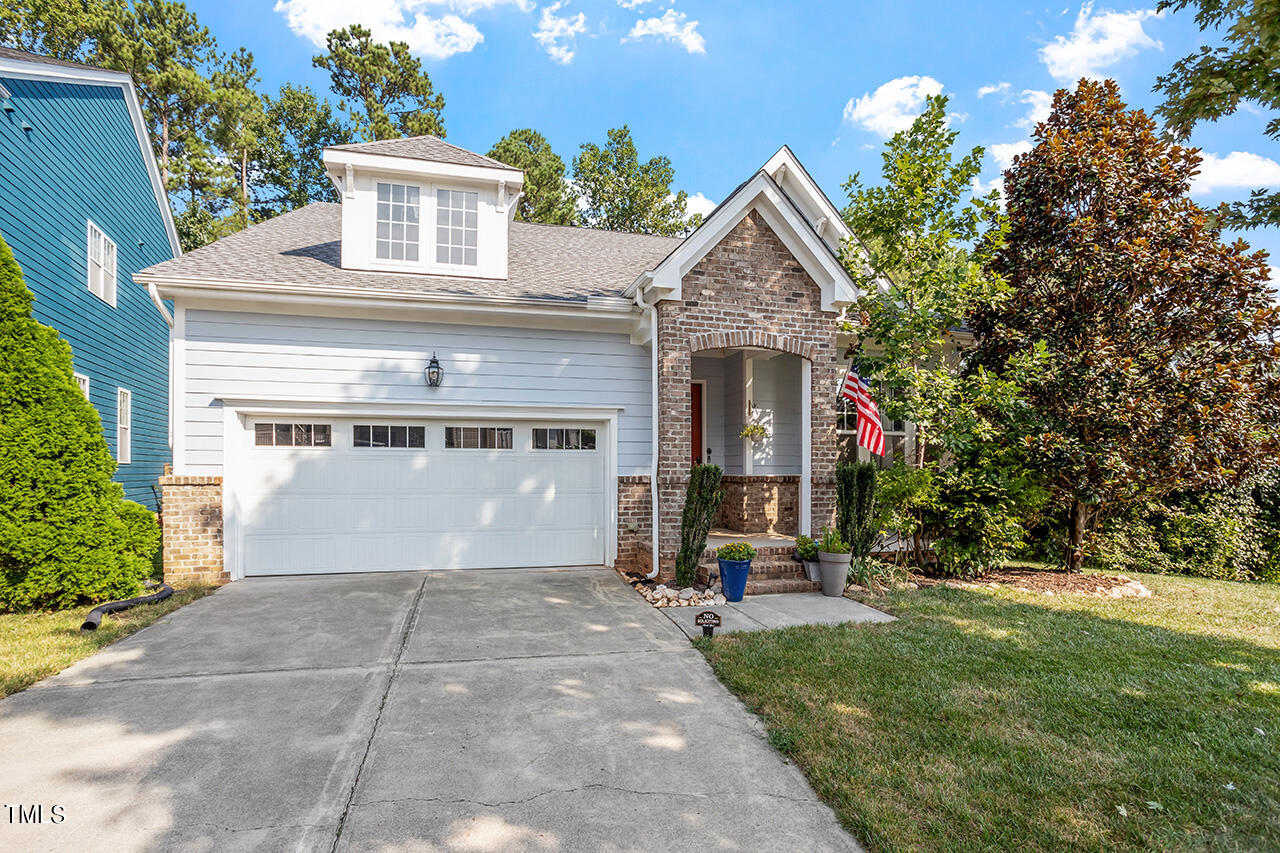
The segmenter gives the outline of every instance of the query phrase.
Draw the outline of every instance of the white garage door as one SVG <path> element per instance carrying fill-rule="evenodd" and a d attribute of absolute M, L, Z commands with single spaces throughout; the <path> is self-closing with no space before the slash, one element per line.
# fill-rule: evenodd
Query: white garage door
<path fill-rule="evenodd" d="M 604 560 L 606 502 L 604 496 L 603 428 L 595 424 L 307 418 L 302 424 L 295 418 L 262 418 L 250 422 L 247 454 L 236 489 L 245 575 L 317 573 L 603 564 Z"/>

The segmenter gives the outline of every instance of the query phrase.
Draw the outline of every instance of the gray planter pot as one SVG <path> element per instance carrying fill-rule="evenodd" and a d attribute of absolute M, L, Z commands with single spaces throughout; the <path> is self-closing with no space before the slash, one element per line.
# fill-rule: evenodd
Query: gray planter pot
<path fill-rule="evenodd" d="M 851 554 L 835 554 L 819 551 L 819 560 L 823 595 L 831 597 L 839 597 L 843 596 L 852 559 Z"/>
<path fill-rule="evenodd" d="M 820 564 L 819 561 L 813 561 L 802 561 L 805 568 L 807 579 L 812 582 L 821 582 Z"/>

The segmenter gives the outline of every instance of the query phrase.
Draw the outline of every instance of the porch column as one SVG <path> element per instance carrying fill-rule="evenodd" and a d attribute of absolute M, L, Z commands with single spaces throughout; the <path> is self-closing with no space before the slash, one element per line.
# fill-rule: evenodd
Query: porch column
<path fill-rule="evenodd" d="M 799 487 L 799 506 L 798 535 L 812 535 L 811 523 L 812 507 L 811 497 L 812 461 L 812 364 L 809 359 L 801 358 L 801 453 L 801 469 Z"/>

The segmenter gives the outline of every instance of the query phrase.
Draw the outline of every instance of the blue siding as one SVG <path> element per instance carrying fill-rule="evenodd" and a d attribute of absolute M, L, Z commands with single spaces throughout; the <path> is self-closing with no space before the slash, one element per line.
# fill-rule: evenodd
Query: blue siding
<path fill-rule="evenodd" d="M 168 330 L 145 289 L 132 282 L 132 273 L 173 256 L 122 88 L 115 86 L 0 78 L 12 96 L 13 112 L 0 112 L 0 231 L 24 270 L 26 282 L 35 295 L 34 314 L 39 321 L 56 328 L 72 347 L 76 371 L 90 377 L 90 398 L 101 417 L 112 454 L 116 454 L 116 392 L 121 386 L 132 391 L 132 463 L 118 466 L 116 477 L 131 498 L 154 508 L 153 487 L 170 457 L 168 442 Z M 117 304 L 115 309 L 89 292 L 87 285 L 87 224 L 90 219 L 117 244 Z M 24 121 L 34 129 L 21 130 Z"/>

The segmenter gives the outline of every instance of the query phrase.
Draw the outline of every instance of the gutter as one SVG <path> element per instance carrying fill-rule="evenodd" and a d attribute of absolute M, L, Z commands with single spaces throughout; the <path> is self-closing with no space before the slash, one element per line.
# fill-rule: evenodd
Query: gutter
<path fill-rule="evenodd" d="M 634 297 L 637 306 L 643 311 L 649 311 L 650 327 L 651 361 L 651 467 L 650 476 L 652 543 L 651 568 L 645 579 L 654 579 L 659 573 L 659 543 L 660 539 L 658 474 L 659 466 L 659 376 L 657 296 L 653 304 L 646 304 L 642 290 L 637 287 Z"/>

